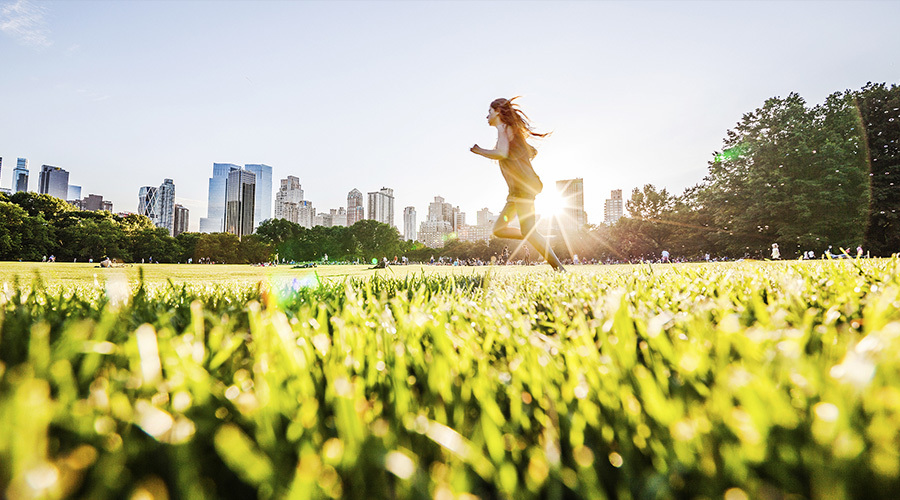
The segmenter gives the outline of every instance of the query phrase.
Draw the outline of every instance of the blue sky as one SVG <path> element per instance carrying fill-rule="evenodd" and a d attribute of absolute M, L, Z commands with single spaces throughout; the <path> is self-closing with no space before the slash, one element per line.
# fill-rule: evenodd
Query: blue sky
<path fill-rule="evenodd" d="M 553 135 L 536 143 L 540 152 L 533 165 L 548 187 L 557 179 L 583 177 L 589 223 L 603 221 L 603 202 L 613 188 L 626 191 L 649 182 L 677 193 L 701 181 L 727 130 L 770 97 L 797 92 L 814 105 L 834 91 L 860 88 L 869 81 L 899 83 L 900 2 L 763 2 L 587 2 L 350 2 L 262 2 L 66 1 L 0 0 L 0 186 L 9 187 L 16 157 L 28 157 L 34 190 L 41 163 L 69 169 L 71 183 L 114 202 L 115 211 L 136 211 L 138 187 L 175 179 L 177 201 L 191 209 L 191 229 L 206 215 L 207 185 L 213 162 L 271 164 L 275 181 L 294 174 L 319 212 L 345 205 L 347 192 L 394 188 L 396 224 L 402 229 L 402 208 L 413 205 L 421 222 L 436 194 L 464 210 L 470 223 L 483 206 L 499 212 L 507 190 L 496 164 L 467 151 L 474 142 L 490 148 L 496 137 L 484 118 L 491 99 L 516 95 L 538 129 Z"/>

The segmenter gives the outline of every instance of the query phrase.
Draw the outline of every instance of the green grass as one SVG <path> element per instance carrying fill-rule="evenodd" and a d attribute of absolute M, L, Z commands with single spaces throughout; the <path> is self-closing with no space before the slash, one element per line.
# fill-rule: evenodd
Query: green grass
<path fill-rule="evenodd" d="M 3 263 L 0 276 L 6 287 L 0 295 L 0 490 L 10 498 L 723 498 L 895 498 L 900 479 L 900 260 L 872 260 L 694 265 L 582 267 L 562 276 L 538 268 L 394 268 L 394 273 L 339 266 L 302 270 L 240 266 L 144 266 L 144 283 L 137 280 L 137 269 L 103 270 L 69 264 L 37 265 L 44 284 L 32 284 L 33 268 Z"/>
<path fill-rule="evenodd" d="M 100 268 L 98 264 L 78 263 L 0 262 L 0 284 L 6 283 L 10 285 L 17 281 L 24 285 L 31 285 L 36 277 L 47 284 L 78 287 L 115 282 L 138 283 L 142 272 L 144 282 L 153 285 L 166 283 L 170 281 L 179 284 L 187 283 L 204 284 L 250 285 L 262 282 L 274 285 L 283 285 L 299 277 L 316 276 L 329 279 L 362 278 L 377 276 L 403 278 L 410 275 L 484 274 L 489 271 L 495 274 L 518 273 L 524 271 L 550 271 L 549 265 L 523 267 L 519 266 L 499 266 L 463 267 L 422 265 L 392 266 L 386 270 L 371 269 L 372 265 L 321 265 L 315 268 L 295 269 L 289 265 L 270 267 L 243 265 L 138 264 L 117 268 Z M 597 270 L 597 266 L 586 266 L 572 271 L 586 273 L 586 269 Z"/>

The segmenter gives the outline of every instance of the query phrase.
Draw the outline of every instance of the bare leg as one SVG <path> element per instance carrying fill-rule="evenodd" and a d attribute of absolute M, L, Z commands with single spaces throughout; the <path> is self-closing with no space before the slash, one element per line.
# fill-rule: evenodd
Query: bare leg
<path fill-rule="evenodd" d="M 515 203 L 508 201 L 499 214 L 492 231 L 495 237 L 505 239 L 513 239 L 520 240 L 524 239 L 521 231 L 518 228 L 508 227 L 513 217 L 515 217 L 517 212 Z"/>
<path fill-rule="evenodd" d="M 564 271 L 563 266 L 544 237 L 536 231 L 535 224 L 535 213 L 533 200 L 518 201 L 514 204 L 516 209 L 521 229 L 521 233 L 537 250 L 554 269 L 560 271 Z"/>

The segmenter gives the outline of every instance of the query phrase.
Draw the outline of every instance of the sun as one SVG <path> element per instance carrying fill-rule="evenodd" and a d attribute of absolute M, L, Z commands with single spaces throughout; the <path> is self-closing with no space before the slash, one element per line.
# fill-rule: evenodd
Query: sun
<path fill-rule="evenodd" d="M 535 200 L 535 212 L 543 217 L 558 217 L 562 215 L 566 206 L 566 201 L 560 192 L 554 190 L 552 191 L 546 191 L 540 195 Z"/>

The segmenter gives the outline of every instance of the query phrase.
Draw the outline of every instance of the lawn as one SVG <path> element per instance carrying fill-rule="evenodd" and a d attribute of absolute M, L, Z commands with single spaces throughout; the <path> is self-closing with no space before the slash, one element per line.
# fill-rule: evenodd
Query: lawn
<path fill-rule="evenodd" d="M 436 275 L 459 274 L 482 274 L 489 272 L 496 274 L 518 273 L 524 271 L 550 271 L 549 265 L 531 266 L 491 266 L 467 267 L 419 265 L 393 266 L 386 270 L 372 269 L 372 265 L 320 265 L 314 268 L 293 268 L 290 264 L 271 267 L 242 265 L 137 264 L 114 268 L 100 268 L 98 264 L 78 263 L 0 262 L 0 283 L 12 284 L 17 278 L 20 283 L 30 285 L 37 276 L 48 285 L 81 286 L 97 283 L 117 282 L 138 283 L 141 271 L 147 284 L 163 284 L 169 281 L 176 283 L 246 285 L 255 284 L 260 282 L 277 285 L 289 283 L 296 279 L 304 279 L 317 276 L 324 279 L 364 278 L 376 275 L 401 278 L 414 274 Z M 578 268 L 573 268 L 573 272 L 584 272 L 589 269 L 596 270 L 597 266 L 583 266 Z"/>
<path fill-rule="evenodd" d="M 793 499 L 890 499 L 900 486 L 900 260 L 873 260 L 572 267 L 569 274 L 555 274 L 547 266 L 472 268 L 413 266 L 386 271 L 339 265 L 312 269 L 155 265 L 109 270 L 74 264 L 2 264 L 0 300 L 0 496 L 11 498 L 392 498 Z M 36 268 L 44 283 L 31 284 Z"/>

